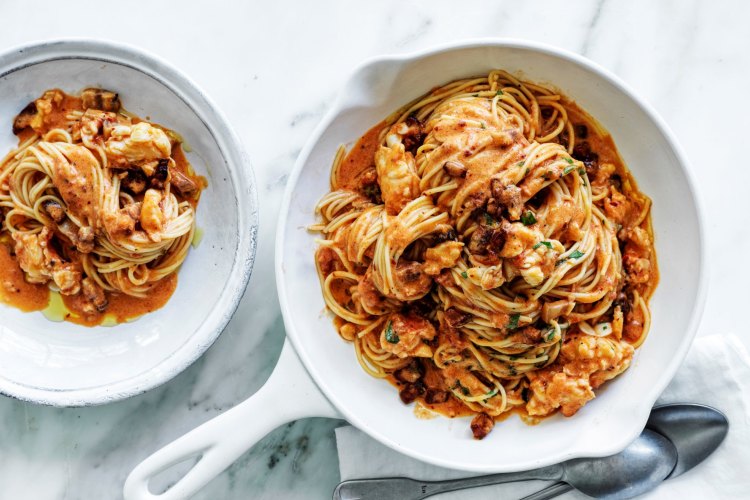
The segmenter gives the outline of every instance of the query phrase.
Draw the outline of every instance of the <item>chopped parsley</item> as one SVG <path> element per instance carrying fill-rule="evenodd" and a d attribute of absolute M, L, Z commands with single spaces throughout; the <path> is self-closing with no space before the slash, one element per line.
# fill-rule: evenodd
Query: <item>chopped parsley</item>
<path fill-rule="evenodd" d="M 498 390 L 496 386 L 494 389 L 492 389 L 485 394 L 484 402 L 486 402 L 491 398 L 495 396 L 498 392 Z"/>
<path fill-rule="evenodd" d="M 483 213 L 485 224 L 489 225 L 493 225 L 497 224 L 497 223 L 496 219 L 492 217 L 489 213 L 485 212 Z"/>
<path fill-rule="evenodd" d="M 566 175 L 572 171 L 573 171 L 575 167 L 573 166 L 569 166 L 565 168 L 563 172 L 563 175 Z"/>
<path fill-rule="evenodd" d="M 582 176 L 585 175 L 586 172 L 584 167 L 579 167 L 578 170 L 578 174 Z"/>
<path fill-rule="evenodd" d="M 473 94 L 473 97 L 479 97 L 479 95 L 480 94 L 477 93 Z"/>
<path fill-rule="evenodd" d="M 545 341 L 549 342 L 552 340 L 553 340 L 555 333 L 555 328 L 550 328 L 544 337 Z"/>
<path fill-rule="evenodd" d="M 537 222 L 537 220 L 533 212 L 532 212 L 528 210 L 522 214 L 520 218 L 521 221 L 524 225 L 529 226 Z"/>
<path fill-rule="evenodd" d="M 569 157 L 565 157 L 564 160 L 571 165 L 574 163 L 573 159 Z"/>
<path fill-rule="evenodd" d="M 526 161 L 521 161 L 516 164 L 517 167 L 521 167 L 524 166 L 525 162 Z"/>
<path fill-rule="evenodd" d="M 456 380 L 456 382 L 454 386 L 453 385 L 453 389 L 460 390 L 467 397 L 470 393 L 469 389 L 463 386 L 459 380 Z"/>
<path fill-rule="evenodd" d="M 481 122 L 481 127 L 482 129 L 486 129 L 487 128 L 485 123 L 483 122 Z"/>
<path fill-rule="evenodd" d="M 502 89 L 498 89 L 496 93 L 497 96 L 499 96 L 503 95 L 503 93 Z"/>
<path fill-rule="evenodd" d="M 533 246 L 532 249 L 536 250 L 538 248 L 543 245 L 549 249 L 552 249 L 552 245 L 551 242 L 547 241 L 540 241 Z"/>
<path fill-rule="evenodd" d="M 569 259 L 579 259 L 579 258 L 584 256 L 586 254 L 575 249 L 575 251 L 571 253 L 568 257 L 558 260 L 555 265 L 556 267 L 560 265 Z"/>
<path fill-rule="evenodd" d="M 466 271 L 462 271 L 464 272 L 461 272 L 461 276 L 465 279 L 468 279 L 468 275 Z"/>
<path fill-rule="evenodd" d="M 514 330 L 518 328 L 518 324 L 520 317 L 520 313 L 513 313 L 515 314 L 510 315 L 509 324 L 508 322 L 507 329 L 510 330 Z"/>
<path fill-rule="evenodd" d="M 385 337 L 386 341 L 392 344 L 397 344 L 400 340 L 398 335 L 395 332 L 392 326 L 392 322 L 390 321 L 389 321 L 386 327 L 385 333 Z"/>

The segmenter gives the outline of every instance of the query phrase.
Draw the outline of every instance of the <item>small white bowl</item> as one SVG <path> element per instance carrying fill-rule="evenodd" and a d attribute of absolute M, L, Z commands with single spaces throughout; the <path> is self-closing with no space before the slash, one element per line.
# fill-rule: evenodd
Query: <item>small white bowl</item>
<path fill-rule="evenodd" d="M 78 406 L 108 403 L 142 393 L 169 380 L 196 360 L 217 338 L 235 311 L 249 278 L 255 254 L 258 218 L 256 193 L 252 170 L 238 138 L 212 102 L 184 75 L 157 58 L 132 47 L 92 40 L 63 40 L 35 44 L 13 49 L 0 55 L 0 151 L 3 155 L 18 143 L 11 130 L 14 116 L 29 102 L 50 88 L 59 88 L 72 94 L 92 85 L 118 92 L 127 110 L 181 133 L 189 149 L 187 156 L 197 172 L 208 179 L 208 188 L 203 192 L 197 213 L 197 226 L 204 232 L 198 247 L 192 248 L 179 272 L 177 289 L 165 307 L 136 320 L 115 326 L 89 328 L 66 322 L 52 322 L 38 312 L 25 313 L 0 303 L 0 393 L 29 401 L 58 406 Z"/>

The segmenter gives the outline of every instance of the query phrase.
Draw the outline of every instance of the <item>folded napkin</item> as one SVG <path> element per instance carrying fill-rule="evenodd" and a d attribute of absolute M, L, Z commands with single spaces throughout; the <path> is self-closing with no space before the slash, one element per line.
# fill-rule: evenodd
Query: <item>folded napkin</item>
<path fill-rule="evenodd" d="M 649 499 L 695 498 L 726 499 L 750 498 L 750 357 L 741 342 L 733 335 L 713 335 L 696 339 L 685 361 L 656 404 L 688 402 L 710 405 L 724 412 L 730 422 L 729 434 L 722 446 L 702 464 L 680 476 L 667 481 L 654 491 L 642 497 Z M 341 479 L 351 479 L 402 476 L 425 480 L 441 480 L 470 476 L 465 472 L 432 466 L 410 458 L 388 448 L 350 425 L 336 429 L 336 433 Z M 437 495 L 431 498 L 447 500 L 517 499 L 543 488 L 552 483 L 541 481 L 526 481 L 471 489 Z M 584 499 L 588 497 L 575 490 L 559 497 L 565 499 Z"/>

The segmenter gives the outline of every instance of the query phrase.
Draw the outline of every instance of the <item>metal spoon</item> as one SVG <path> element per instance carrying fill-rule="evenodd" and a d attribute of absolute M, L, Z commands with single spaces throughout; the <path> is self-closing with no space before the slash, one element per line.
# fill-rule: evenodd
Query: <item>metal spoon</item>
<path fill-rule="evenodd" d="M 678 457 L 676 466 L 667 478 L 676 477 L 697 465 L 714 452 L 723 441 L 727 434 L 729 426 L 727 418 L 719 411 L 711 407 L 697 404 L 669 404 L 653 408 L 648 421 L 646 427 L 661 434 L 669 439 L 677 449 Z M 562 494 L 573 489 L 569 484 L 559 482 L 520 500 L 547 500 Z"/>
<path fill-rule="evenodd" d="M 583 493 L 596 498 L 619 499 L 631 498 L 655 488 L 671 473 L 677 461 L 677 451 L 670 441 L 658 433 L 645 429 L 640 436 L 621 452 L 610 457 L 576 459 L 533 470 L 514 473 L 497 474 L 446 481 L 418 481 L 406 478 L 387 478 L 344 481 L 337 486 L 333 495 L 333 500 L 418 500 L 437 494 L 466 488 L 533 479 L 565 481 Z"/>

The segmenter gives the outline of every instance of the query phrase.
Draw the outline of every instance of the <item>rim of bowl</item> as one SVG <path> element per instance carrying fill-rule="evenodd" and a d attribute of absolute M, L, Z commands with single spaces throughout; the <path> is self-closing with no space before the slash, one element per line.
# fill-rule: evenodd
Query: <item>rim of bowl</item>
<path fill-rule="evenodd" d="M 399 54 L 374 56 L 357 65 L 340 88 L 345 89 L 364 69 L 372 65 L 387 63 L 396 65 L 431 56 L 464 49 L 493 47 L 529 50 L 558 58 L 582 67 L 609 82 L 638 106 L 663 134 L 672 149 L 685 176 L 696 212 L 700 266 L 695 307 L 691 313 L 687 335 L 663 371 L 661 377 L 640 398 L 636 413 L 639 425 L 634 425 L 625 433 L 615 436 L 605 443 L 598 443 L 596 448 L 581 446 L 553 455 L 501 467 L 468 465 L 435 458 L 403 445 L 389 436 L 368 427 L 358 416 L 359 410 L 350 408 L 326 383 L 326 377 L 308 355 L 292 321 L 292 309 L 288 301 L 283 278 L 283 257 L 284 239 L 292 193 L 296 187 L 303 167 L 310 153 L 325 131 L 341 112 L 346 96 L 340 94 L 313 133 L 300 153 L 288 180 L 278 220 L 275 255 L 277 289 L 288 336 L 308 372 L 325 395 L 350 423 L 394 450 L 422 461 L 443 467 L 476 472 L 512 472 L 554 464 L 573 458 L 606 456 L 618 453 L 637 437 L 645 425 L 652 406 L 671 380 L 687 354 L 698 329 L 703 313 L 706 299 L 708 270 L 705 252 L 705 224 L 702 205 L 697 189 L 691 166 L 683 149 L 666 123 L 650 104 L 613 73 L 581 55 L 545 43 L 515 38 L 473 38 L 437 45 L 426 49 Z"/>
<path fill-rule="evenodd" d="M 90 38 L 60 38 L 30 42 L 12 47 L 0 53 L 0 68 L 7 68 L 0 77 L 32 65 L 63 59 L 91 59 L 128 67 L 144 74 L 165 86 L 189 107 L 204 124 L 215 140 L 232 176 L 232 182 L 237 201 L 239 227 L 235 259 L 229 284 L 218 300 L 226 304 L 223 310 L 204 319 L 180 347 L 150 369 L 114 383 L 81 389 L 57 390 L 28 386 L 11 381 L 0 376 L 0 393 L 23 401 L 58 407 L 78 407 L 99 405 L 118 401 L 144 393 L 169 381 L 197 360 L 218 338 L 234 314 L 245 291 L 251 275 L 256 254 L 259 219 L 256 181 L 251 164 L 242 143 L 221 110 L 189 77 L 159 57 L 137 46 L 115 41 Z"/>

